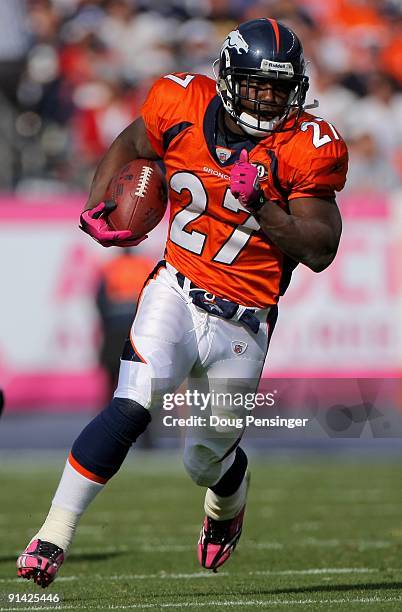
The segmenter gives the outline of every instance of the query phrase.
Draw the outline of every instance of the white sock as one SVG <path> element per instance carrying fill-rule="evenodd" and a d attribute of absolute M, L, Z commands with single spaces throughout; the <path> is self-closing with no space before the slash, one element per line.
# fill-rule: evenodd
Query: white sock
<path fill-rule="evenodd" d="M 53 543 L 60 547 L 66 552 L 70 545 L 74 536 L 80 517 L 90 503 L 104 486 L 85 477 L 72 467 L 68 460 L 67 461 L 58 487 L 54 496 L 50 510 L 44 523 L 38 532 L 31 540 L 39 539 Z"/>
<path fill-rule="evenodd" d="M 96 482 L 78 472 L 71 464 L 69 460 L 67 460 L 60 482 L 53 499 L 52 504 L 73 512 L 80 515 L 84 512 L 90 503 L 103 488 L 104 484 Z"/>
<path fill-rule="evenodd" d="M 80 515 L 52 504 L 44 523 L 38 532 L 32 539 L 33 540 L 39 539 L 50 542 L 63 549 L 64 553 L 66 553 L 72 541 L 79 521 Z"/>
<path fill-rule="evenodd" d="M 221 521 L 233 518 L 237 515 L 246 503 L 248 489 L 249 485 L 250 475 L 248 469 L 240 486 L 233 495 L 224 497 L 216 495 L 211 489 L 207 489 L 205 497 L 204 507 L 206 515 L 212 518 L 212 519 Z"/>

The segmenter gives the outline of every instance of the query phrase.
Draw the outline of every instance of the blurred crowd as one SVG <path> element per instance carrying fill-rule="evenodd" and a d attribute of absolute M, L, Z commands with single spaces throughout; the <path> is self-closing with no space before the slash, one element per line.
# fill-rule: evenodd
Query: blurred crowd
<path fill-rule="evenodd" d="M 226 35 L 237 22 L 259 17 L 275 17 L 293 28 L 303 41 L 311 83 L 308 100 L 319 99 L 320 106 L 316 113 L 335 124 L 349 144 L 351 160 L 348 189 L 389 190 L 399 187 L 402 175 L 402 0 L 0 0 L 0 189 L 24 194 L 53 193 L 87 189 L 96 163 L 113 139 L 137 114 L 150 84 L 160 75 L 175 71 L 200 72 L 212 76 L 211 66 Z"/>

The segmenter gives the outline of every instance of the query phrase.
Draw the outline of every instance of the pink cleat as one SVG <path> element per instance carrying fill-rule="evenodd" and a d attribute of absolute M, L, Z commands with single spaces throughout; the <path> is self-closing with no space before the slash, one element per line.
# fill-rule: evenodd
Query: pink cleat
<path fill-rule="evenodd" d="M 202 567 L 216 571 L 217 568 L 225 563 L 234 550 L 241 536 L 245 507 L 232 519 L 222 521 L 218 521 L 206 516 L 202 527 L 198 544 L 198 559 Z"/>
<path fill-rule="evenodd" d="M 64 555 L 63 550 L 52 543 L 37 539 L 32 541 L 21 555 L 17 559 L 18 576 L 29 580 L 32 578 L 36 584 L 44 588 L 50 585 L 55 578 L 58 571 L 64 560 Z"/>

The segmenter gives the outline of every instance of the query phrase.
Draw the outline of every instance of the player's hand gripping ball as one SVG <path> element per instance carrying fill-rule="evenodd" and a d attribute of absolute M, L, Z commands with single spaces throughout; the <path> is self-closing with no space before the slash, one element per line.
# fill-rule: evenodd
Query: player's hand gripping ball
<path fill-rule="evenodd" d="M 164 176 L 157 163 L 146 159 L 137 159 L 124 166 L 111 180 L 106 196 L 106 202 L 111 202 L 117 206 L 108 216 L 107 222 L 111 228 L 118 231 L 130 230 L 135 239 L 142 238 L 159 224 L 165 213 L 167 205 L 167 189 Z"/>
<path fill-rule="evenodd" d="M 81 228 L 103 246 L 136 246 L 147 237 L 147 233 L 156 227 L 164 215 L 167 205 L 167 190 L 164 176 L 156 163 L 152 161 L 143 159 L 137 159 L 124 166 L 111 180 L 105 197 L 105 201 L 93 209 L 85 212 L 81 215 Z"/>
<path fill-rule="evenodd" d="M 265 202 L 262 191 L 260 187 L 258 176 L 258 169 L 248 161 L 248 153 L 246 149 L 243 149 L 240 154 L 240 158 L 234 165 L 230 174 L 230 189 L 234 197 L 238 198 L 240 202 L 244 207 L 254 211 L 258 210 Z"/>
<path fill-rule="evenodd" d="M 119 231 L 111 230 L 106 220 L 111 211 L 117 206 L 110 202 L 102 202 L 92 209 L 82 212 L 80 219 L 80 228 L 104 247 L 117 246 L 125 247 L 136 246 L 146 238 L 146 236 L 141 239 L 134 239 L 133 233 L 129 230 Z"/>

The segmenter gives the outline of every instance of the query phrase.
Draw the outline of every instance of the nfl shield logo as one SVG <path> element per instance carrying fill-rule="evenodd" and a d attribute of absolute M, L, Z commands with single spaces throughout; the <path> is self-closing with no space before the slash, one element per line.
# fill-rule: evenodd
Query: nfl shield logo
<path fill-rule="evenodd" d="M 233 152 L 231 149 L 216 146 L 216 154 L 218 158 L 221 163 L 225 163 L 231 156 Z"/>
<path fill-rule="evenodd" d="M 234 354 L 239 355 L 243 354 L 246 350 L 247 346 L 247 343 L 242 341 L 232 341 L 231 346 L 232 346 L 232 350 Z"/>

